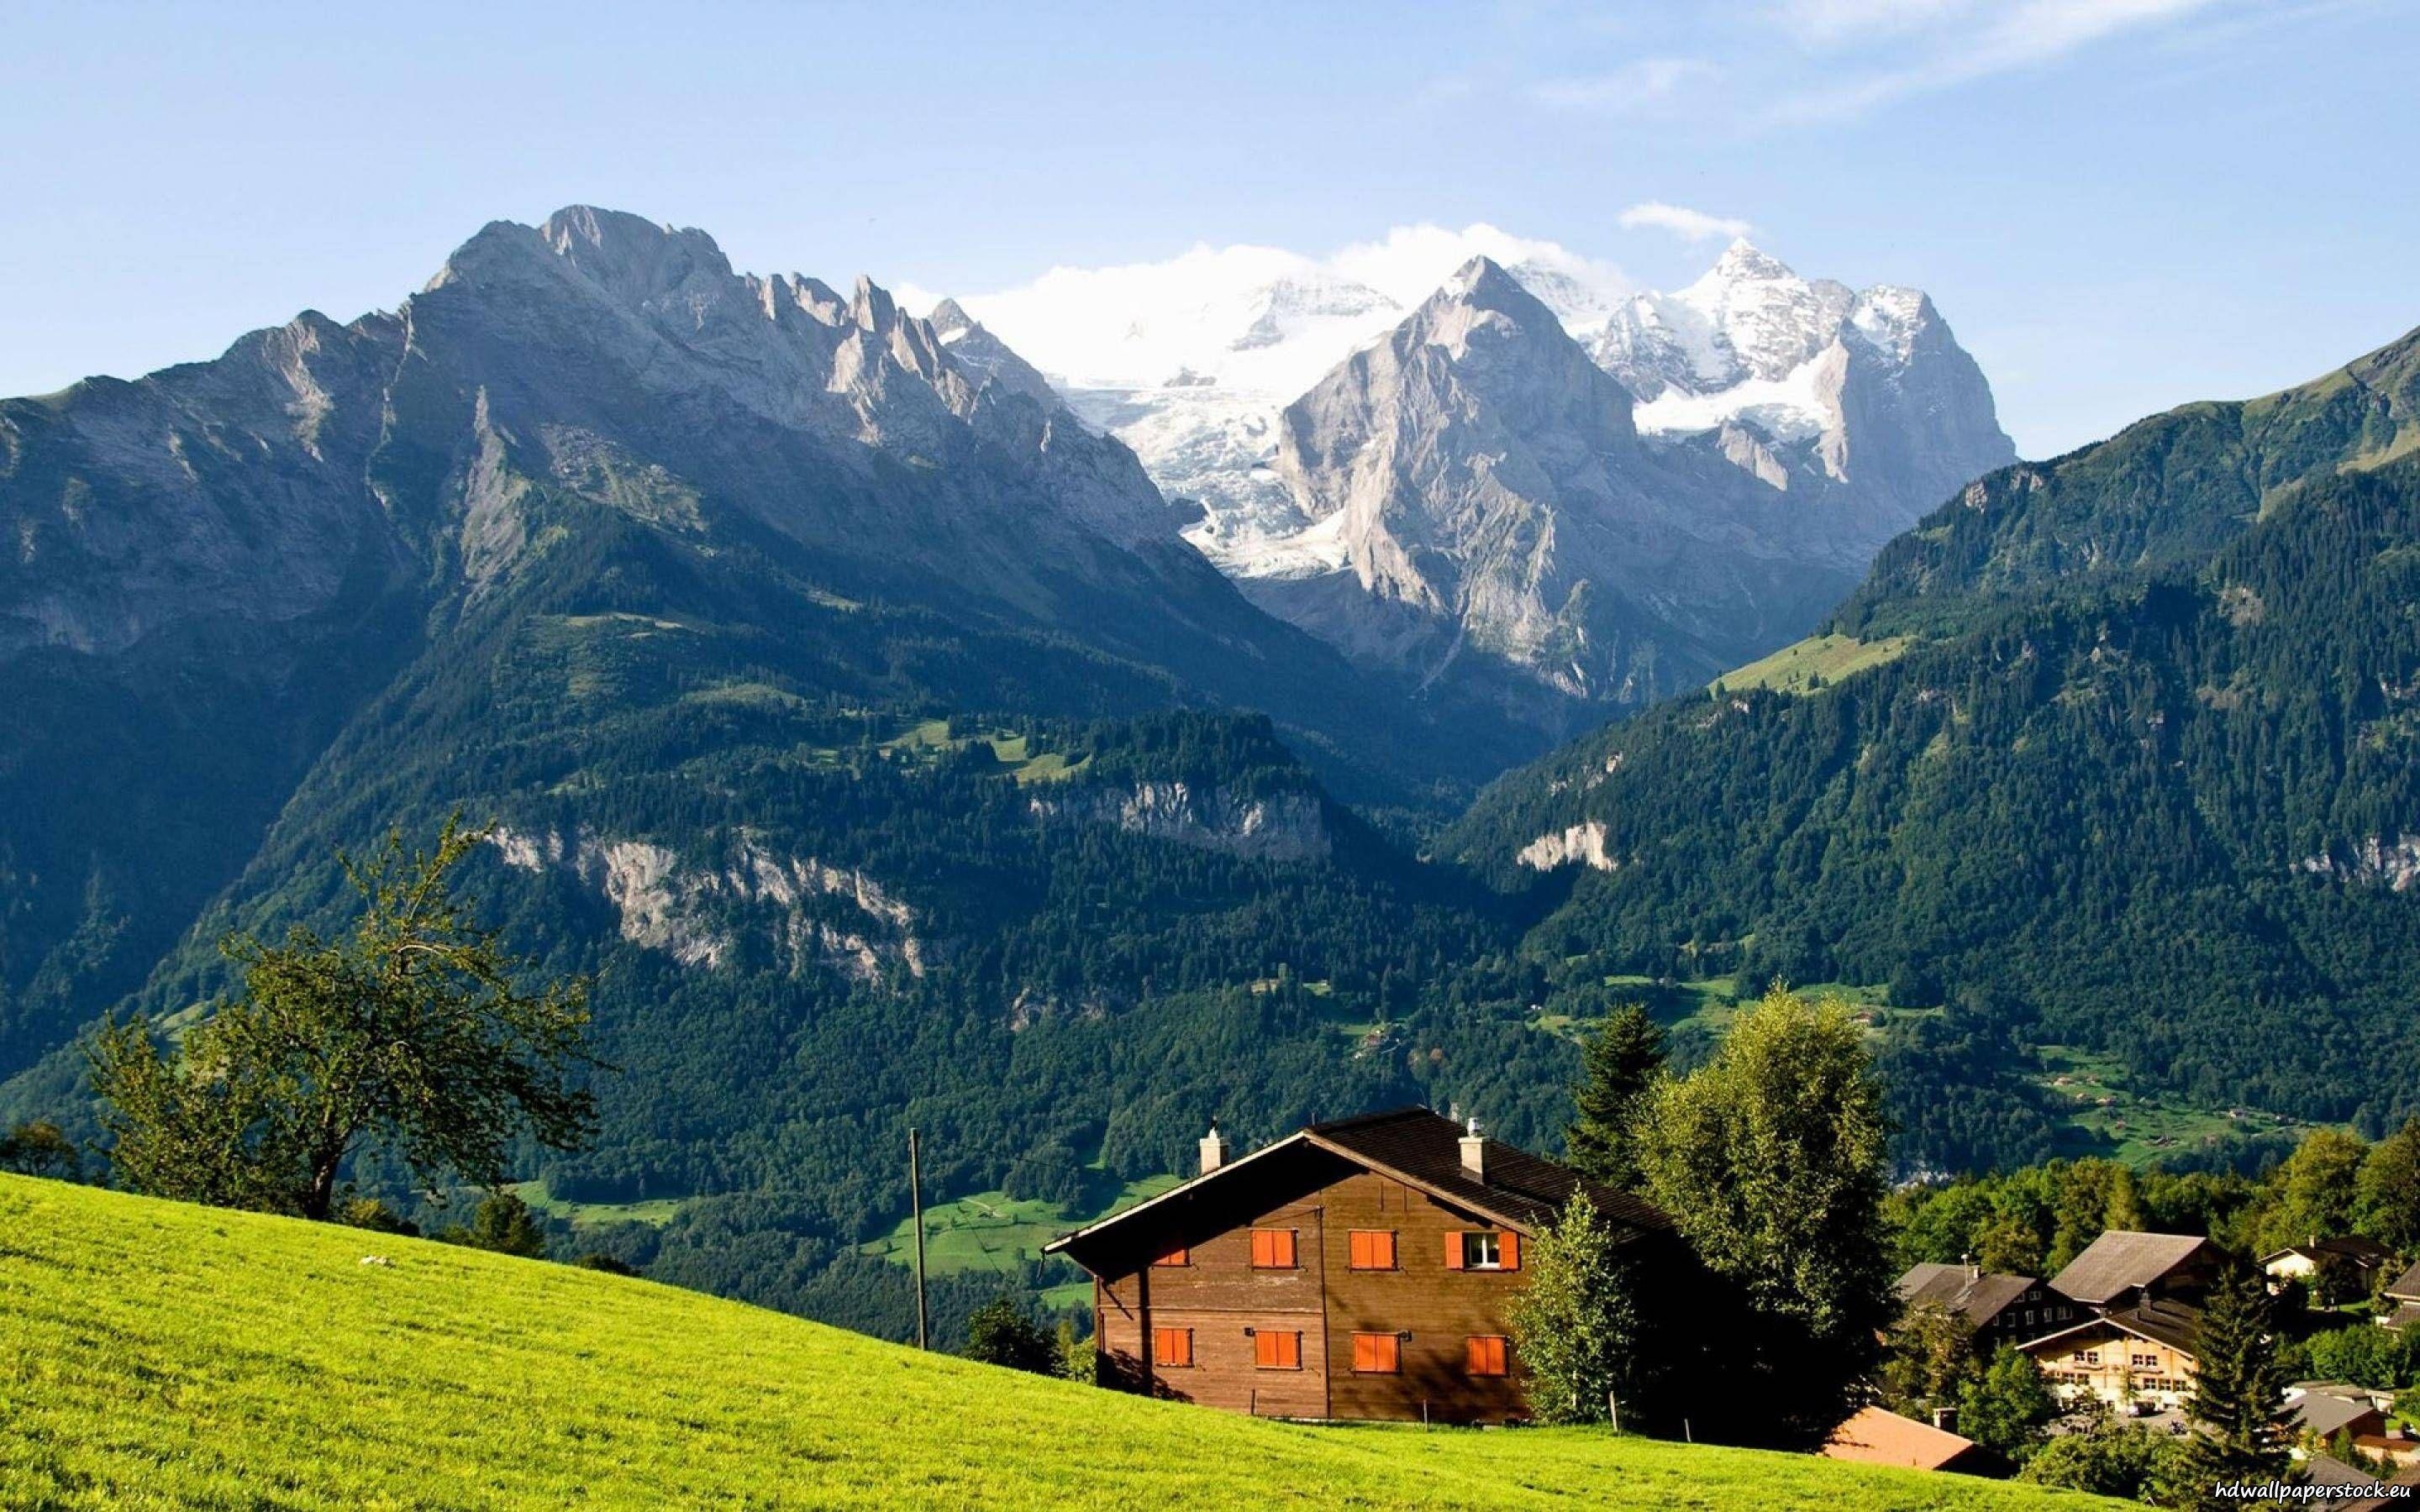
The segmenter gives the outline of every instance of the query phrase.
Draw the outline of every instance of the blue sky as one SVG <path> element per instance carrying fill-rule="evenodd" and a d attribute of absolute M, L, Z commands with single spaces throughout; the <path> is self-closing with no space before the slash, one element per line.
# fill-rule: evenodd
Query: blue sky
<path fill-rule="evenodd" d="M 1722 234 L 1645 203 L 1736 222 L 1804 273 L 1927 287 L 1993 381 L 2006 424 L 2028 455 L 2060 451 L 2186 398 L 2249 394 L 2304 378 L 2420 324 L 2413 249 L 2420 227 L 2420 7 L 2402 0 L 1749 0 L 1737 4 L 1519 5 L 519 5 L 473 6 L 10 5 L 0 59 L 0 393 L 47 392 L 94 371 L 127 375 L 217 353 L 238 333 L 313 306 L 341 318 L 396 303 L 481 223 L 597 202 L 712 231 L 739 266 L 973 292 L 1019 284 L 1049 267 L 1163 259 L 1197 243 L 1262 242 L 1318 255 L 1404 224 L 1484 222 L 1610 261 L 1647 285 L 1683 283 L 1720 252 Z"/>

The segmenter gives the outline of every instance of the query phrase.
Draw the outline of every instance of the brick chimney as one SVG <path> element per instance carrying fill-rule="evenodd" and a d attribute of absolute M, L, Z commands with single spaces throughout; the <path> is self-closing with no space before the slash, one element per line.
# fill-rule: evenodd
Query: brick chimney
<path fill-rule="evenodd" d="M 1471 1118 L 1466 1126 L 1466 1133 L 1459 1139 L 1460 1162 L 1463 1171 L 1473 1180 L 1483 1182 L 1485 1179 L 1484 1143 L 1477 1118 Z"/>
<path fill-rule="evenodd" d="M 1228 1143 L 1218 1128 L 1214 1119 L 1211 1122 L 1206 1135 L 1199 1142 L 1200 1166 L 1201 1173 L 1205 1175 L 1219 1169 L 1227 1163 L 1229 1152 Z"/>

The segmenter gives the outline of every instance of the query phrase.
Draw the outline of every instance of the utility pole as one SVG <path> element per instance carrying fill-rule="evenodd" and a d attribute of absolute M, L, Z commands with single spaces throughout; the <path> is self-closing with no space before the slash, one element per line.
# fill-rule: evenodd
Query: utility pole
<path fill-rule="evenodd" d="M 916 1304 L 917 1323 L 916 1339 L 919 1350 L 929 1350 L 926 1290 L 925 1246 L 922 1212 L 918 1131 L 911 1127 L 908 1135 L 912 1221 L 914 1229 Z"/>

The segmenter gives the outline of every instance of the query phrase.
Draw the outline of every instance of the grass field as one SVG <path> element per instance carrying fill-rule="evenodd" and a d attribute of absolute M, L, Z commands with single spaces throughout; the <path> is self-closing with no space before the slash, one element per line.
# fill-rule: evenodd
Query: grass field
<path fill-rule="evenodd" d="M 581 1202 L 554 1197 L 541 1180 L 513 1185 L 512 1191 L 533 1210 L 567 1221 L 575 1227 L 589 1227 L 621 1222 L 636 1222 L 659 1227 L 669 1223 L 679 1211 L 681 1198 L 661 1198 L 624 1203 L 597 1203 Z"/>
<path fill-rule="evenodd" d="M 1619 1439 L 1597 1432 L 1316 1427 L 1251 1421 L 931 1356 L 786 1317 L 650 1283 L 426 1242 L 0 1176 L 0 1504 L 18 1512 L 98 1508 L 396 1509 L 789 1507 L 1581 1507 L 1985 1509 L 2118 1504 L 1956 1477 L 1842 1466 L 1816 1459 Z"/>
<path fill-rule="evenodd" d="M 1805 639 L 1716 678 L 1712 686 L 1730 691 L 1762 687 L 1788 693 L 1808 692 L 1811 679 L 1818 676 L 1827 685 L 1899 657 L 1912 642 L 1902 636 L 1864 642 L 1840 634 L 1824 634 Z"/>
<path fill-rule="evenodd" d="M 1042 1246 L 1054 1237 L 1149 1198 L 1177 1184 L 1180 1177 L 1162 1175 L 1127 1183 L 1113 1199 L 1093 1213 L 1072 1211 L 1067 1205 L 1036 1199 L 1012 1199 L 1001 1192 L 984 1193 L 928 1207 L 924 1211 L 927 1271 L 936 1275 L 978 1272 L 1015 1273 L 1026 1263 L 1042 1258 Z M 903 1219 L 891 1233 L 863 1245 L 863 1253 L 903 1265 L 913 1265 L 912 1219 Z M 1040 1296 L 1045 1307 L 1054 1310 L 1092 1300 L 1092 1286 L 1080 1281 L 1047 1288 Z"/>
<path fill-rule="evenodd" d="M 2208 1110 L 2171 1096 L 2134 1093 L 2122 1060 L 2065 1046 L 2045 1044 L 2035 1051 L 2040 1070 L 2033 1076 L 2063 1127 L 2062 1153 L 2103 1155 L 2136 1166 L 2233 1137 L 2307 1130 L 2310 1125 L 2254 1108 Z"/>

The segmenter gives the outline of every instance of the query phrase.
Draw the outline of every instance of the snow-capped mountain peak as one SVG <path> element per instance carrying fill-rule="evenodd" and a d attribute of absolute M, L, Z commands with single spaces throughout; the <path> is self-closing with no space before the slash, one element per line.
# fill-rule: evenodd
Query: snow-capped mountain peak
<path fill-rule="evenodd" d="M 1265 246 L 1198 247 L 1164 263 L 1052 270 L 1025 287 L 935 309 L 935 328 L 958 361 L 973 367 L 960 320 L 1034 361 L 1085 424 L 1125 440 L 1169 495 L 1197 501 L 1205 512 L 1187 536 L 1231 575 L 1249 579 L 1332 569 L 1337 550 L 1278 467 L 1280 411 L 1410 317 L 1459 360 L 1483 331 L 1523 335 L 1501 363 L 1553 365 L 1537 335 L 1557 323 L 1635 399 L 1636 431 L 1669 446 L 1702 440 L 1736 468 L 1838 522 L 1843 541 L 1876 544 L 1964 480 L 2013 456 L 1993 418 L 1988 388 L 1921 291 L 1807 278 L 1747 239 L 1734 240 L 1702 276 L 1672 292 L 1640 291 L 1616 270 L 1549 242 L 1528 241 L 1481 224 L 1457 232 L 1412 227 L 1318 260 Z M 1448 318 L 1429 319 L 1441 300 L 1454 306 Z"/>

